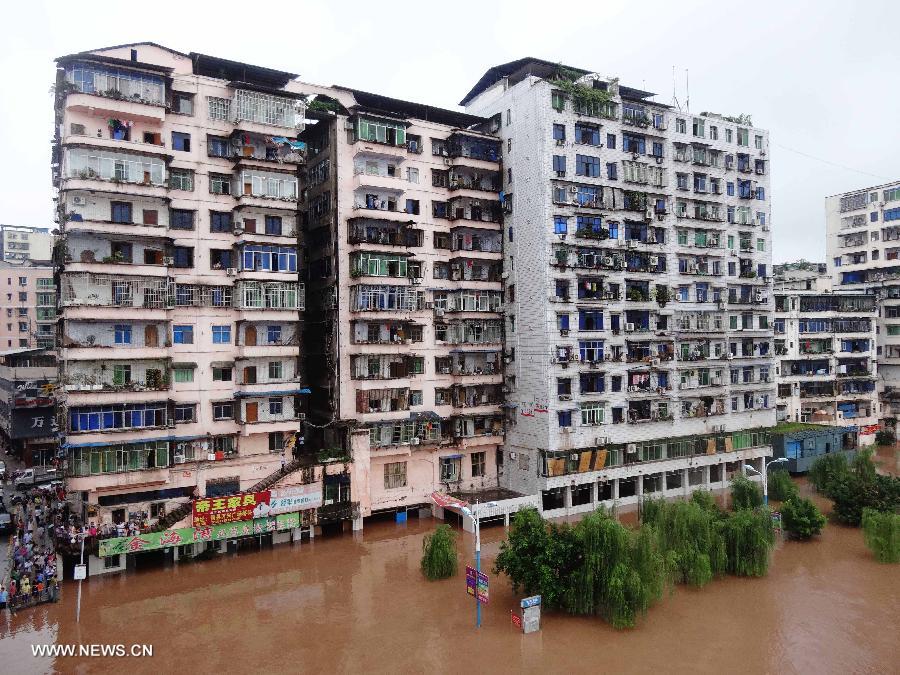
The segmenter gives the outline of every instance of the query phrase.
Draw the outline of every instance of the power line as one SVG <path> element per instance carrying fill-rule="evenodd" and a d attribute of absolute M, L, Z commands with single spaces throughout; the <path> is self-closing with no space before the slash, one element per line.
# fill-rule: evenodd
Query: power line
<path fill-rule="evenodd" d="M 778 147 L 808 158 L 836 167 L 853 172 L 877 178 L 889 182 L 893 179 L 887 177 L 853 168 L 819 157 L 785 146 L 779 143 L 773 143 Z"/>

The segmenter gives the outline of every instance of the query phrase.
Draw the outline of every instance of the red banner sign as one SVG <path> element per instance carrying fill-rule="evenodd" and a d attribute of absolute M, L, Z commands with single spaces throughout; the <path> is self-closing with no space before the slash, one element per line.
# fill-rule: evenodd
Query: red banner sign
<path fill-rule="evenodd" d="M 239 493 L 234 495 L 219 497 L 209 497 L 196 500 L 193 505 L 193 527 L 201 527 L 250 520 L 260 516 L 257 514 L 268 515 L 270 499 L 270 491 L 252 493 Z"/>

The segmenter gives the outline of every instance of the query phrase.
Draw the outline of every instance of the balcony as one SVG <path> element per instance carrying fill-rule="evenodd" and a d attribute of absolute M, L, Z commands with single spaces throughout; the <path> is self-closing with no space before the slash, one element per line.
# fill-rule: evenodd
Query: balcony
<path fill-rule="evenodd" d="M 166 278 L 119 276 L 81 272 L 62 274 L 61 304 L 65 307 L 97 307 L 155 309 L 163 309 L 167 307 L 169 287 L 170 282 Z"/>
<path fill-rule="evenodd" d="M 111 360 L 102 362 L 80 361 L 69 361 L 62 382 L 66 392 L 114 392 L 118 393 L 152 391 L 164 391 L 170 389 L 170 377 L 168 360 L 163 359 L 158 360 L 139 360 L 119 361 Z"/>
<path fill-rule="evenodd" d="M 62 177 L 64 181 L 64 189 L 97 190 L 96 182 L 104 182 L 110 185 L 109 190 L 117 193 L 122 190 L 117 186 L 130 185 L 140 188 L 134 193 L 146 196 L 165 197 L 167 188 L 165 163 L 161 158 L 134 153 L 120 152 L 98 148 L 80 147 L 67 147 L 64 153 Z"/>
<path fill-rule="evenodd" d="M 499 162 L 501 158 L 500 144 L 496 139 L 460 132 L 454 132 L 449 138 L 447 143 L 448 157 L 457 160 L 473 160 L 495 164 Z"/>
<path fill-rule="evenodd" d="M 291 282 L 276 282 L 238 281 L 236 285 L 235 301 L 237 309 L 246 310 L 267 310 L 296 311 L 305 309 L 305 287 L 303 283 Z"/>
<path fill-rule="evenodd" d="M 413 355 L 393 354 L 366 354 L 351 357 L 351 378 L 355 380 L 380 380 L 399 379 L 423 375 L 422 364 L 422 358 Z"/>
<path fill-rule="evenodd" d="M 463 190 L 490 192 L 498 192 L 501 188 L 501 182 L 499 173 L 495 172 L 481 172 L 473 170 L 467 167 L 453 167 L 449 173 L 449 187 L 450 191 Z"/>
<path fill-rule="evenodd" d="M 235 132 L 232 136 L 232 149 L 236 164 L 240 167 L 258 164 L 264 167 L 274 164 L 282 164 L 297 165 L 305 162 L 306 146 L 304 142 L 281 136 L 272 136 L 259 134 Z"/>
<path fill-rule="evenodd" d="M 458 196 L 449 199 L 442 213 L 439 209 L 433 215 L 438 218 L 446 218 L 451 221 L 458 221 L 462 220 L 483 223 L 502 223 L 502 213 L 501 206 L 499 201 L 480 199 L 470 197 Z"/>
<path fill-rule="evenodd" d="M 409 396 L 409 388 L 401 388 L 371 389 L 357 390 L 356 413 L 370 414 L 377 413 L 382 416 L 387 413 L 407 411 L 410 405 Z M 379 416 L 379 420 L 385 418 Z"/>

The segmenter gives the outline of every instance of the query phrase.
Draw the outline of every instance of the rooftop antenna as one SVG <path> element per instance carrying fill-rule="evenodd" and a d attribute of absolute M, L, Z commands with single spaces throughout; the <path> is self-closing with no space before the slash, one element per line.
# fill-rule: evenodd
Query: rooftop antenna
<path fill-rule="evenodd" d="M 689 84 L 689 70 L 685 68 L 686 82 L 686 111 L 690 113 L 690 107 Z"/>
<path fill-rule="evenodd" d="M 672 67 L 673 94 L 672 95 L 672 105 L 680 110 L 680 105 L 679 107 L 676 90 L 677 89 L 676 84 L 676 69 L 674 63 Z"/>

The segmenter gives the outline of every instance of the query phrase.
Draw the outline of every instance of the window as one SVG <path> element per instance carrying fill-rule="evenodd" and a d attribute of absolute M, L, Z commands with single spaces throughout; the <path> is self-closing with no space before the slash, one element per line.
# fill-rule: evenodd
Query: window
<path fill-rule="evenodd" d="M 193 115 L 193 95 L 179 92 L 173 92 L 172 97 L 172 104 L 171 109 L 174 113 L 186 115 Z"/>
<path fill-rule="evenodd" d="M 676 132 L 681 133 L 686 133 L 686 119 L 676 118 Z"/>
<path fill-rule="evenodd" d="M 735 194 L 735 186 L 734 182 L 727 182 L 726 185 L 726 192 L 727 196 L 734 196 Z"/>
<path fill-rule="evenodd" d="M 171 229 L 194 230 L 194 211 L 178 209 L 171 209 L 169 224 Z"/>
<path fill-rule="evenodd" d="M 873 212 L 871 213 L 870 214 L 870 222 L 877 222 L 878 220 L 878 214 L 877 212 Z"/>
<path fill-rule="evenodd" d="M 765 191 L 763 187 L 757 187 L 756 192 L 756 199 L 759 200 L 765 200 Z"/>
<path fill-rule="evenodd" d="M 652 152 L 653 156 L 659 158 L 663 157 L 663 142 L 652 142 Z"/>
<path fill-rule="evenodd" d="M 558 235 L 560 234 L 565 235 L 567 232 L 567 217 L 563 216 L 554 216 L 554 233 Z"/>
<path fill-rule="evenodd" d="M 598 146 L 600 145 L 600 131 L 598 125 L 593 125 L 581 123 L 575 123 L 575 142 L 577 143 Z"/>
<path fill-rule="evenodd" d="M 566 171 L 566 157 L 559 155 L 554 155 L 552 159 L 553 163 L 553 169 L 557 174 L 559 176 L 564 176 Z"/>
<path fill-rule="evenodd" d="M 113 366 L 113 384 L 116 386 L 123 386 L 131 383 L 132 379 L 131 374 L 131 366 L 126 364 L 117 364 Z"/>
<path fill-rule="evenodd" d="M 565 109 L 565 105 L 566 97 L 562 92 L 556 91 L 551 92 L 551 105 L 556 111 L 560 112 Z"/>
<path fill-rule="evenodd" d="M 694 137 L 705 138 L 705 121 L 700 118 L 694 118 L 692 126 L 692 133 Z"/>
<path fill-rule="evenodd" d="M 440 482 L 455 482 L 461 480 L 461 455 L 449 457 L 441 457 L 439 462 Z"/>
<path fill-rule="evenodd" d="M 231 325 L 214 325 L 212 328 L 212 338 L 213 344 L 231 344 Z"/>
<path fill-rule="evenodd" d="M 193 325 L 173 325 L 173 344 L 193 344 Z"/>
<path fill-rule="evenodd" d="M 506 114 L 506 124 L 508 127 L 511 123 L 511 109 L 507 109 Z"/>
<path fill-rule="evenodd" d="M 169 187 L 174 190 L 193 191 L 194 177 L 194 171 L 187 169 L 177 169 L 171 168 L 169 174 Z"/>
<path fill-rule="evenodd" d="M 194 367 L 173 367 L 174 382 L 179 383 L 189 383 L 194 381 Z"/>
<path fill-rule="evenodd" d="M 715 126 L 710 126 L 709 129 L 709 136 L 710 140 L 718 140 L 718 128 Z"/>
<path fill-rule="evenodd" d="M 111 209 L 111 222 L 119 224 L 132 224 L 132 204 L 129 202 L 118 202 L 114 201 L 110 203 Z"/>
<path fill-rule="evenodd" d="M 114 343 L 118 345 L 131 344 L 132 342 L 132 327 L 128 324 L 118 324 L 114 326 Z"/>
<path fill-rule="evenodd" d="M 608 149 L 616 149 L 616 135 L 608 133 L 607 136 L 607 140 L 606 144 Z"/>
<path fill-rule="evenodd" d="M 279 325 L 267 325 L 267 342 L 270 344 L 280 344 L 282 339 L 282 327 Z"/>
<path fill-rule="evenodd" d="M 172 248 L 173 267 L 179 268 L 188 269 L 193 267 L 193 247 L 176 246 Z"/>
<path fill-rule="evenodd" d="M 757 238 L 757 251 L 765 251 L 765 239 L 761 238 Z"/>
<path fill-rule="evenodd" d="M 269 379 L 274 380 L 279 380 L 283 378 L 283 363 L 280 361 L 269 361 L 268 364 L 268 375 Z"/>
<path fill-rule="evenodd" d="M 617 164 L 614 162 L 610 162 L 606 164 L 607 174 L 607 178 L 610 180 L 617 180 Z"/>
<path fill-rule="evenodd" d="M 623 133 L 623 151 L 626 152 L 645 154 L 646 140 L 643 136 L 638 136 L 636 135 Z"/>
<path fill-rule="evenodd" d="M 553 138 L 558 141 L 564 141 L 566 137 L 566 129 L 565 125 L 561 124 L 553 124 Z"/>
<path fill-rule="evenodd" d="M 225 401 L 221 402 L 212 402 L 213 420 L 221 420 L 232 419 L 234 418 L 233 407 L 233 401 Z"/>
<path fill-rule="evenodd" d="M 593 177 L 600 177 L 601 173 L 601 166 L 599 158 L 578 154 L 580 155 L 576 155 L 576 174 L 580 176 Z"/>
<path fill-rule="evenodd" d="M 189 152 L 191 148 L 190 145 L 190 134 L 179 132 L 172 131 L 172 150 Z"/>
<path fill-rule="evenodd" d="M 558 424 L 560 428 L 567 428 L 572 426 L 572 411 L 557 411 L 558 420 Z"/>
<path fill-rule="evenodd" d="M 176 404 L 174 407 L 174 418 L 176 423 L 190 423 L 196 421 L 196 404 Z"/>
<path fill-rule="evenodd" d="M 407 462 L 395 462 L 384 464 L 384 489 L 392 489 L 406 487 L 407 483 Z"/>
<path fill-rule="evenodd" d="M 599 425 L 604 424 L 604 407 L 602 403 L 587 403 L 581 405 L 581 425 L 586 426 Z"/>
<path fill-rule="evenodd" d="M 270 415 L 279 415 L 283 414 L 284 405 L 282 397 L 274 397 L 268 399 L 268 409 Z"/>
<path fill-rule="evenodd" d="M 483 477 L 486 472 L 486 452 L 475 452 L 470 455 L 471 461 L 471 474 L 473 478 L 478 477 Z"/>
<path fill-rule="evenodd" d="M 220 367 L 214 366 L 212 369 L 213 381 L 217 381 L 230 382 L 232 379 L 232 367 Z"/>
<path fill-rule="evenodd" d="M 747 129 L 737 128 L 737 144 L 740 146 L 749 146 L 749 130 Z"/>
<path fill-rule="evenodd" d="M 209 190 L 210 194 L 231 195 L 231 176 L 223 174 L 217 174 L 209 173 Z"/>
<path fill-rule="evenodd" d="M 213 157 L 219 157 L 226 158 L 230 156 L 230 143 L 229 139 L 225 138 L 210 136 L 207 143 L 208 152 L 208 156 Z"/>
<path fill-rule="evenodd" d="M 763 147 L 763 136 L 759 135 L 755 135 L 754 140 L 755 138 L 755 148 L 758 149 L 762 149 Z"/>
<path fill-rule="evenodd" d="M 726 142 L 730 143 L 733 142 L 733 133 L 732 129 L 726 127 L 725 132 L 725 138 Z"/>
<path fill-rule="evenodd" d="M 418 184 L 419 182 L 419 172 L 418 168 L 409 167 L 407 170 L 407 182 Z"/>
<path fill-rule="evenodd" d="M 231 232 L 233 228 L 232 212 L 222 212 L 210 211 L 210 232 Z"/>

